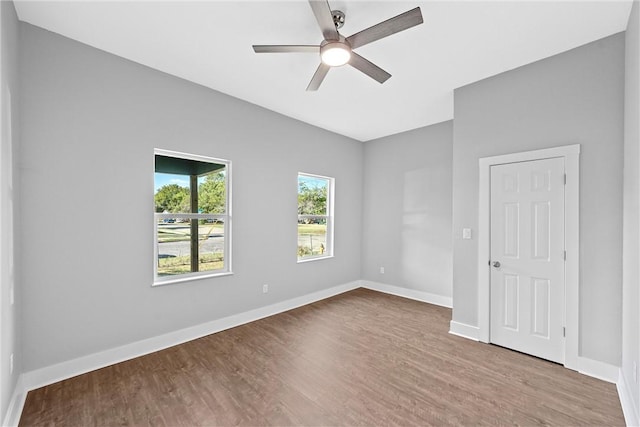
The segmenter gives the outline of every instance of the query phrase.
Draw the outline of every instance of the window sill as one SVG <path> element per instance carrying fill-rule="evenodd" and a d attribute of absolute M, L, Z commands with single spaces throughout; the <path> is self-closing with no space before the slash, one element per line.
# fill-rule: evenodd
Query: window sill
<path fill-rule="evenodd" d="M 219 272 L 217 273 L 211 273 L 199 275 L 195 275 L 186 277 L 177 277 L 168 279 L 160 280 L 155 280 L 152 285 L 152 287 L 181 283 L 210 278 L 216 277 L 229 276 L 235 274 L 232 272 Z"/>
<path fill-rule="evenodd" d="M 311 257 L 300 259 L 297 260 L 297 263 L 304 263 L 322 260 L 330 259 L 334 257 L 333 255 L 327 255 L 325 256 L 321 256 Z"/>

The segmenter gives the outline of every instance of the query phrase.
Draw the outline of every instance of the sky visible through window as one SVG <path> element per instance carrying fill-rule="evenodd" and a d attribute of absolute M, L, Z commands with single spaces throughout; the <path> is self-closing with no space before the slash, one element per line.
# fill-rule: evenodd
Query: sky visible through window
<path fill-rule="evenodd" d="M 306 184 L 309 188 L 323 188 L 327 186 L 327 179 L 323 178 L 318 178 L 310 176 L 300 175 L 298 177 L 298 182 Z"/>
<path fill-rule="evenodd" d="M 155 185 L 154 192 L 157 192 L 158 189 L 166 185 L 176 184 L 183 187 L 189 188 L 189 176 L 185 175 L 170 174 L 162 173 L 155 173 Z"/>
<path fill-rule="evenodd" d="M 153 191 L 156 192 L 162 187 L 166 185 L 176 184 L 182 187 L 189 188 L 190 182 L 189 176 L 185 175 L 173 174 L 159 173 L 155 173 L 154 182 L 155 186 Z M 198 177 L 198 185 L 205 181 L 206 176 Z"/>
<path fill-rule="evenodd" d="M 155 173 L 154 188 L 154 192 L 165 185 L 176 184 L 182 187 L 189 188 L 189 177 L 185 175 L 159 173 Z M 304 182 L 309 188 L 319 188 L 326 187 L 327 183 L 326 179 L 312 177 L 310 176 L 299 176 L 299 182 Z"/>

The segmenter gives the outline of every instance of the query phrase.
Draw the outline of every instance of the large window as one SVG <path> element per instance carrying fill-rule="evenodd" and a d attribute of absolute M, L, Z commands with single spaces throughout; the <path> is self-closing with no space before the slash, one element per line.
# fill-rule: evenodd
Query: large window
<path fill-rule="evenodd" d="M 334 180 L 332 178 L 302 173 L 298 173 L 298 238 L 297 251 L 298 261 L 305 261 L 333 256 L 333 196 Z"/>
<path fill-rule="evenodd" d="M 223 160 L 156 149 L 155 154 L 155 216 L 154 221 L 155 239 L 154 284 L 164 284 L 194 278 L 229 273 L 231 272 L 230 245 L 231 218 L 230 213 L 230 162 Z"/>

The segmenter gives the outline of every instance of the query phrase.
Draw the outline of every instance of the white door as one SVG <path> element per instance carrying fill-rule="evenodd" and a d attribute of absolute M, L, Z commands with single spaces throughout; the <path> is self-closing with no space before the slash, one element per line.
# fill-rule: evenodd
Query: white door
<path fill-rule="evenodd" d="M 491 313 L 490 342 L 559 363 L 564 363 L 564 300 L 565 296 L 564 275 L 565 244 L 564 239 L 564 158 L 547 159 L 491 166 Z"/>

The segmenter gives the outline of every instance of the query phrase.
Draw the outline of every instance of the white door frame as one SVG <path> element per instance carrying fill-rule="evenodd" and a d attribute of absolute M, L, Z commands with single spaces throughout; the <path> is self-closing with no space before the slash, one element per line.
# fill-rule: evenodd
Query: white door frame
<path fill-rule="evenodd" d="M 565 242 L 567 254 L 565 266 L 565 311 L 564 315 L 565 327 L 565 367 L 578 370 L 579 338 L 579 164 L 580 144 L 481 158 L 479 160 L 479 208 L 478 243 L 478 317 L 479 341 L 490 343 L 490 270 L 489 266 L 490 254 L 490 217 L 491 213 L 490 196 L 490 167 L 496 165 L 544 159 L 563 157 L 567 179 L 565 190 Z"/>

